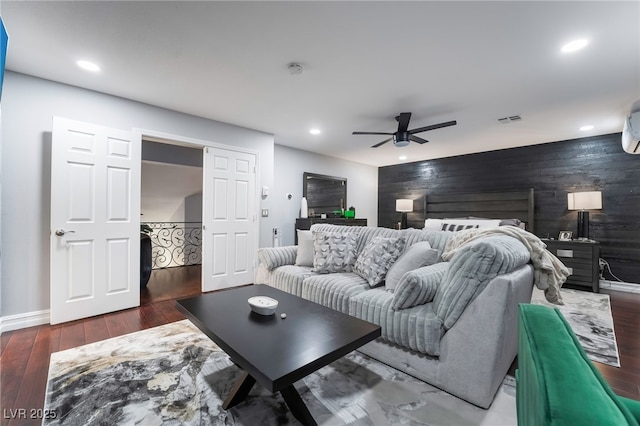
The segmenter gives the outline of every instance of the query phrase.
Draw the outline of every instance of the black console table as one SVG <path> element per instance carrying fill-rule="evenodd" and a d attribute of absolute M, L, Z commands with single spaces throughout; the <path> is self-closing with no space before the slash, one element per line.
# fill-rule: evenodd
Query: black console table
<path fill-rule="evenodd" d="M 296 219 L 294 234 L 295 232 L 295 243 L 297 246 L 297 233 L 295 230 L 309 230 L 312 225 L 318 223 L 323 223 L 339 225 L 352 226 L 367 226 L 367 219 L 347 218 L 300 218 Z"/>

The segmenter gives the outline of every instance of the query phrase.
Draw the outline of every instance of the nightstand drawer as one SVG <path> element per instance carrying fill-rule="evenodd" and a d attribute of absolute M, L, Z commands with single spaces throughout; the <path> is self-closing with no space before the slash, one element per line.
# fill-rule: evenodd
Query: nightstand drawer
<path fill-rule="evenodd" d="M 589 287 L 595 292 L 599 292 L 599 243 L 591 241 L 578 241 L 542 240 L 547 246 L 547 250 L 557 257 L 569 270 L 571 275 L 567 279 L 565 283 L 583 287 Z"/>
<path fill-rule="evenodd" d="M 592 257 L 592 252 L 591 248 L 553 248 L 549 250 L 560 259 L 567 258 L 586 259 L 590 261 Z"/>
<path fill-rule="evenodd" d="M 593 281 L 593 274 L 591 270 L 583 269 L 579 269 L 568 267 L 571 273 L 567 280 L 576 281 L 587 283 L 590 285 Z"/>

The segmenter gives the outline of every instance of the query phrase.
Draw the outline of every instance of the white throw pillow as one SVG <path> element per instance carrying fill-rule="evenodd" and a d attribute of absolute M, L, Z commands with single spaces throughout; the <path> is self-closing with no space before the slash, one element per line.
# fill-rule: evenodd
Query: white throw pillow
<path fill-rule="evenodd" d="M 390 268 L 386 275 L 385 286 L 385 290 L 394 291 L 403 275 L 408 272 L 424 266 L 432 265 L 440 260 L 440 252 L 430 246 L 429 242 L 425 241 L 416 243 L 409 247 Z"/>
<path fill-rule="evenodd" d="M 313 236 L 312 231 L 308 230 L 297 230 L 297 235 L 298 245 L 296 258 L 295 265 L 302 266 L 313 266 Z"/>

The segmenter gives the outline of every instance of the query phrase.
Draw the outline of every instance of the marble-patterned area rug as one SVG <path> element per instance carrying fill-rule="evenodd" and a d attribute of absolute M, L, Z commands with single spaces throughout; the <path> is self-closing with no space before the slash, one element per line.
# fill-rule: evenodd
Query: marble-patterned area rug
<path fill-rule="evenodd" d="M 558 308 L 568 321 L 590 360 L 614 366 L 620 368 L 620 363 L 611 310 L 609 295 L 571 289 L 562 289 L 561 294 L 565 304 L 560 306 L 552 304 L 546 301 L 542 290 L 534 289 L 531 303 L 540 304 Z"/>
<path fill-rule="evenodd" d="M 246 400 L 227 411 L 220 407 L 240 371 L 218 347 L 188 321 L 186 320 L 51 354 L 45 409 L 56 413 L 56 418 L 45 420 L 44 424 L 87 425 L 275 425 L 300 424 L 293 418 L 280 394 L 273 395 L 257 383 Z M 483 410 L 357 352 L 352 353 L 308 376 L 295 384 L 303 400 L 318 423 L 322 425 L 516 425 L 515 381 L 507 375 L 490 409 Z"/>

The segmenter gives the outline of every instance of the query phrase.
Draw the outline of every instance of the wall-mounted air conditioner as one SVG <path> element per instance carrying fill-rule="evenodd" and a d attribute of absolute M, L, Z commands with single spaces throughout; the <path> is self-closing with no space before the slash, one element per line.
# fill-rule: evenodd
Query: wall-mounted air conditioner
<path fill-rule="evenodd" d="M 625 119 L 622 135 L 622 146 L 625 152 L 633 154 L 640 154 L 640 100 L 634 103 L 629 114 Z"/>

